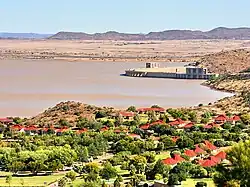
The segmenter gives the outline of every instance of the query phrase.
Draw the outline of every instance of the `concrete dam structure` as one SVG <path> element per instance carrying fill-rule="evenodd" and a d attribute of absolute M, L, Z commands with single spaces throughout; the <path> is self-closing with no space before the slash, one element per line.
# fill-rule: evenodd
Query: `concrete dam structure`
<path fill-rule="evenodd" d="M 174 67 L 167 67 L 161 68 L 158 63 L 146 63 L 146 67 L 144 68 L 130 69 L 125 71 L 125 75 L 127 76 L 134 77 L 144 77 L 159 78 L 163 78 L 182 79 L 204 79 L 206 80 L 219 75 L 215 74 L 209 73 L 206 68 L 195 66 Z"/>

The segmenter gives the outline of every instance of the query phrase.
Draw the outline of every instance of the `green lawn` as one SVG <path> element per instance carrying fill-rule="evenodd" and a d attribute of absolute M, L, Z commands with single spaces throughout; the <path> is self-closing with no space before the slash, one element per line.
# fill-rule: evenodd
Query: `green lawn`
<path fill-rule="evenodd" d="M 196 183 L 199 182 L 205 182 L 207 183 L 207 187 L 215 187 L 215 185 L 212 179 L 188 179 L 185 181 L 183 181 L 181 186 L 184 187 L 195 187 Z"/>
<path fill-rule="evenodd" d="M 167 152 L 161 152 L 161 153 L 156 155 L 155 160 L 156 158 L 156 161 L 160 159 L 164 159 L 170 157 L 170 153 L 166 151 Z"/>
<path fill-rule="evenodd" d="M 22 186 L 21 184 L 22 178 L 24 182 L 24 186 L 44 186 L 44 182 L 47 182 L 47 184 L 57 180 L 64 176 L 65 175 L 59 174 L 54 174 L 56 175 L 45 176 L 41 176 L 23 177 L 13 177 L 10 185 L 13 186 Z M 0 186 L 8 186 L 8 185 L 5 178 L 0 178 Z"/>

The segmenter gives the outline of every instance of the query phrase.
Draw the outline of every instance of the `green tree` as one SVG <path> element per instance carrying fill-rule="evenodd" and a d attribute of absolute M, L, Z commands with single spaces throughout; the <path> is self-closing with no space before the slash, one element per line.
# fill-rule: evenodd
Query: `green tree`
<path fill-rule="evenodd" d="M 61 187 L 65 187 L 67 184 L 67 178 L 64 177 L 62 178 L 58 181 L 58 186 Z"/>
<path fill-rule="evenodd" d="M 70 181 L 74 181 L 76 178 L 76 172 L 72 171 L 71 171 L 67 173 L 66 174 L 65 176 L 70 179 L 72 180 Z"/>
<path fill-rule="evenodd" d="M 134 112 L 136 112 L 136 107 L 135 106 L 131 106 L 129 107 L 128 107 L 127 111 Z"/>
<path fill-rule="evenodd" d="M 148 121 L 151 123 L 157 121 L 157 117 L 154 111 L 149 111 L 148 114 Z"/>
<path fill-rule="evenodd" d="M 8 175 L 7 177 L 6 175 L 6 183 L 10 184 L 9 185 L 9 187 L 12 181 L 12 175 Z"/>
<path fill-rule="evenodd" d="M 250 114 L 242 114 L 240 117 L 243 123 L 247 125 L 249 125 L 250 123 Z"/>
<path fill-rule="evenodd" d="M 116 168 L 112 166 L 109 162 L 106 162 L 104 165 L 103 170 L 102 168 L 101 175 L 103 179 L 104 177 L 104 179 L 108 180 L 117 176 L 117 172 Z"/>
<path fill-rule="evenodd" d="M 121 114 L 118 114 L 116 117 L 115 121 L 115 125 L 118 126 L 122 125 L 124 120 L 123 121 L 123 116 L 122 118 Z"/>
<path fill-rule="evenodd" d="M 187 148 L 192 148 L 194 145 L 194 141 L 186 136 L 184 136 L 180 137 L 177 141 L 176 144 L 180 149 Z"/>
<path fill-rule="evenodd" d="M 178 185 L 180 183 L 179 180 L 178 175 L 174 173 L 170 174 L 170 175 L 168 179 L 168 185 Z"/>

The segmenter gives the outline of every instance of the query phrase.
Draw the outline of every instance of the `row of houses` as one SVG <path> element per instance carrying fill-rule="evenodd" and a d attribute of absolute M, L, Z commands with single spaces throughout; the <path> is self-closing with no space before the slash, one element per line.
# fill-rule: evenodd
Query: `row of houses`
<path fill-rule="evenodd" d="M 192 151 L 192 149 L 187 149 L 182 153 L 185 155 L 191 159 L 189 160 L 196 160 L 196 164 L 198 164 L 203 167 L 212 167 L 218 164 L 219 164 L 226 159 L 226 153 L 223 151 L 216 151 L 218 150 L 217 147 L 210 142 L 206 140 L 205 140 L 203 144 L 203 148 L 200 147 L 200 145 L 195 145 L 195 147 Z M 172 157 L 168 158 L 162 160 L 163 164 L 168 165 L 175 165 L 178 163 L 185 161 L 185 159 L 181 157 L 182 156 L 178 154 L 174 154 Z M 207 150 L 208 150 L 212 153 L 210 154 L 208 154 Z"/>
<path fill-rule="evenodd" d="M 230 118 L 225 115 L 220 115 L 214 118 L 213 118 L 212 122 L 204 125 L 203 128 L 208 129 L 215 127 L 219 127 L 226 122 L 230 122 L 230 123 L 234 124 L 237 122 L 241 121 L 240 116 L 236 115 Z M 179 118 L 175 120 L 168 123 L 170 126 L 174 126 L 181 129 L 187 129 L 191 128 L 195 125 L 193 122 L 185 121 Z M 167 123 L 163 122 L 165 121 L 159 120 L 158 121 L 148 124 L 141 125 L 140 128 L 143 130 L 147 130 L 152 126 L 158 124 L 162 125 Z"/>

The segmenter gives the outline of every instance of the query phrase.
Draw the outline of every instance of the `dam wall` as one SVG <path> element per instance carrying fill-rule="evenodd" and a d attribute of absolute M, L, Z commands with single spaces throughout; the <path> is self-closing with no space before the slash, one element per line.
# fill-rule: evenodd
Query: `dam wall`
<path fill-rule="evenodd" d="M 206 80 L 211 78 L 215 74 L 191 74 L 181 73 L 163 72 L 149 72 L 145 71 L 131 70 L 126 70 L 125 73 L 126 76 L 135 77 L 141 77 L 158 78 L 164 78 L 181 79 L 204 79 Z"/>

